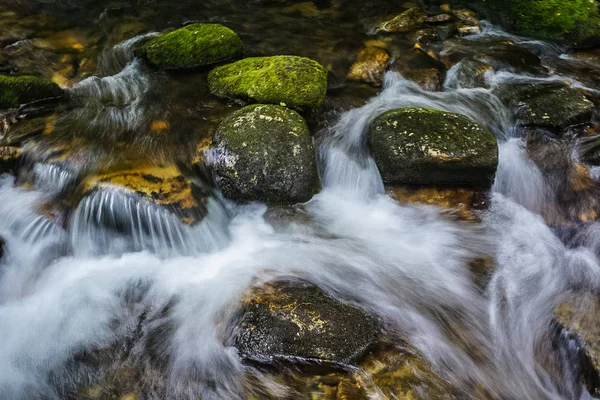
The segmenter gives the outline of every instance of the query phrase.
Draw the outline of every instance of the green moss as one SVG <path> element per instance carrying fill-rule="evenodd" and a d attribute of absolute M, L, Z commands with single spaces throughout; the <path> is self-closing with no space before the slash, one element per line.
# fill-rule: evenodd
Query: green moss
<path fill-rule="evenodd" d="M 216 68 L 210 72 L 208 79 L 211 92 L 217 96 L 231 98 L 249 102 L 277 104 L 300 110 L 318 107 L 324 99 L 327 88 L 327 70 L 317 62 L 307 58 L 294 56 L 275 56 L 267 57 L 247 58 L 234 63 Z"/>
<path fill-rule="evenodd" d="M 217 183 L 226 197 L 240 201 L 261 201 L 273 204 L 291 204 L 310 200 L 318 183 L 318 177 L 315 156 L 315 151 L 309 129 L 303 118 L 295 111 L 277 105 L 251 105 L 233 113 L 222 122 L 215 133 L 213 140 L 218 156 L 214 166 L 217 174 Z"/>
<path fill-rule="evenodd" d="M 373 155 L 384 181 L 390 183 L 400 183 L 490 187 L 496 169 L 498 152 L 496 139 L 493 134 L 463 115 L 443 111 L 421 108 L 403 108 L 386 112 L 376 118 L 371 124 L 369 130 L 369 142 Z"/>
<path fill-rule="evenodd" d="M 44 78 L 31 76 L 10 76 L 0 75 L 0 107 L 17 107 L 23 104 L 46 98 L 62 96 L 63 92 L 56 84 Z"/>
<path fill-rule="evenodd" d="M 192 24 L 160 36 L 149 41 L 143 46 L 140 52 L 153 64 L 165 69 L 181 69 L 192 68 L 209 65 L 232 59 L 242 54 L 242 42 L 235 32 L 224 26 L 217 24 Z"/>
<path fill-rule="evenodd" d="M 600 15 L 594 0 L 509 0 L 510 10 L 516 29 L 521 33 L 544 39 L 579 39 L 600 34 Z"/>

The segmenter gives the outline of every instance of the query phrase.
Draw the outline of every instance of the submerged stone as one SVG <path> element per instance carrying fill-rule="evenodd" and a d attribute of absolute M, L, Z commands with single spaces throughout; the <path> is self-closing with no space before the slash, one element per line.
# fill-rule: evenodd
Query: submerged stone
<path fill-rule="evenodd" d="M 428 19 L 428 15 L 420 10 L 416 6 L 407 10 L 391 19 L 380 24 L 377 28 L 378 33 L 381 31 L 390 33 L 403 32 L 408 32 L 418 28 Z"/>
<path fill-rule="evenodd" d="M 11 108 L 19 107 L 20 105 L 43 99 L 62 96 L 63 90 L 57 85 L 51 81 L 44 78 L 32 76 L 12 76 L 0 75 L 0 107 Z"/>
<path fill-rule="evenodd" d="M 297 113 L 284 107 L 272 105 L 252 105 L 241 109 L 226 118 L 218 127 L 213 139 L 214 166 L 216 171 L 218 185 L 226 197 L 242 201 L 262 201 L 270 203 L 294 203 L 308 201 L 317 190 L 319 182 L 316 166 L 315 151 L 309 129 L 303 118 Z"/>
<path fill-rule="evenodd" d="M 498 148 L 496 139 L 493 134 L 463 115 L 443 111 L 421 108 L 404 108 L 387 111 L 373 120 L 369 128 L 368 138 L 374 158 L 385 183 L 402 183 L 432 185 L 450 185 L 489 188 L 493 181 L 498 162 Z"/>
<path fill-rule="evenodd" d="M 215 68 L 208 76 L 208 83 L 211 92 L 218 96 L 239 100 L 243 102 L 277 104 L 300 110 L 315 108 L 321 104 L 325 96 L 327 88 L 327 72 L 324 67 L 315 61 L 308 58 L 293 56 L 275 56 L 271 57 L 263 57 L 247 58 L 231 64 Z"/>
<path fill-rule="evenodd" d="M 243 46 L 241 41 L 235 32 L 224 26 L 217 24 L 192 24 L 149 40 L 139 51 L 153 64 L 164 69 L 186 69 L 210 65 L 233 59 L 241 55 Z"/>
<path fill-rule="evenodd" d="M 174 166 L 166 166 L 164 167 L 143 167 L 136 169 L 120 171 L 90 176 L 83 181 L 82 187 L 79 191 L 83 197 L 96 191 L 111 190 L 116 190 L 127 196 L 135 196 L 154 204 L 178 216 L 184 223 L 193 224 L 199 222 L 206 213 L 205 204 L 208 195 L 189 178 L 185 176 Z"/>
<path fill-rule="evenodd" d="M 445 65 L 431 56 L 417 46 L 416 47 L 399 55 L 392 66 L 392 70 L 399 72 L 405 78 L 415 82 L 422 88 L 429 91 L 438 91 L 442 89 L 445 72 Z"/>
<path fill-rule="evenodd" d="M 257 290 L 242 305 L 243 316 L 234 343 L 245 360 L 263 363 L 291 362 L 316 363 L 326 366 L 343 367 L 354 365 L 378 339 L 378 328 L 376 322 L 363 311 L 334 299 L 312 284 L 296 282 L 275 282 Z"/>
<path fill-rule="evenodd" d="M 516 82 L 503 85 L 498 90 L 499 96 L 508 106 L 516 109 L 519 122 L 524 126 L 533 127 L 540 127 L 558 130 L 562 130 L 570 126 L 590 122 L 594 109 L 594 104 L 578 91 L 562 82 Z"/>
<path fill-rule="evenodd" d="M 347 79 L 355 81 L 360 81 L 372 84 L 375 86 L 380 86 L 383 82 L 383 77 L 390 63 L 390 58 L 385 48 L 373 45 L 368 45 L 361 50 L 358 55 L 356 60 L 347 75 Z"/>

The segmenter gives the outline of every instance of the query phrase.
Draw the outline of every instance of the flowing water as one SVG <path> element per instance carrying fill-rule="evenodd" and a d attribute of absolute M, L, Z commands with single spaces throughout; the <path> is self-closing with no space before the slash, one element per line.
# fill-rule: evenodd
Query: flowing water
<path fill-rule="evenodd" d="M 134 363 L 144 371 L 144 398 L 203 399 L 245 399 L 252 382 L 259 381 L 264 396 L 290 399 L 290 389 L 271 379 L 265 371 L 243 363 L 232 344 L 239 304 L 249 288 L 283 277 L 296 277 L 315 284 L 335 298 L 358 307 L 377 317 L 391 341 L 414 349 L 461 398 L 522 399 L 591 399 L 582 382 L 570 339 L 557 340 L 553 324 L 554 309 L 573 289 L 596 292 L 600 289 L 599 236 L 597 222 L 575 227 L 575 238 L 567 242 L 553 224 L 571 206 L 558 198 L 561 187 L 529 157 L 525 137 L 512 110 L 506 108 L 494 93 L 505 84 L 528 80 L 566 80 L 586 89 L 587 83 L 555 71 L 552 76 L 536 77 L 508 69 L 486 73 L 487 88 L 465 88 L 458 82 L 460 63 L 448 72 L 444 92 L 428 92 L 394 72 L 387 73 L 383 89 L 363 106 L 336 114 L 334 123 L 325 122 L 316 140 L 323 189 L 307 203 L 291 209 L 299 217 L 273 221 L 267 205 L 230 203 L 213 190 L 207 205 L 207 217 L 192 227 L 179 221 L 178 217 L 153 203 L 115 191 L 99 191 L 82 198 L 65 225 L 43 212 L 40 205 L 52 203 L 85 173 L 125 162 L 115 152 L 124 139 L 138 150 L 134 157 L 168 158 L 178 145 L 165 138 L 148 141 L 142 133 L 169 101 L 156 99 L 156 92 L 173 99 L 165 77 L 143 69 L 130 50 L 137 37 L 118 43 L 100 55 L 97 72 L 68 89 L 82 105 L 65 111 L 55 120 L 60 142 L 83 136 L 90 142 L 67 163 L 55 163 L 42 143 L 33 141 L 25 150 L 38 161 L 33 168 L 33 185 L 21 187 L 10 176 L 0 178 L 0 236 L 7 240 L 0 268 L 0 399 L 62 399 L 110 374 L 121 363 Z M 387 109 L 417 106 L 461 113 L 488 127 L 498 138 L 500 155 L 495 182 L 479 222 L 458 221 L 441 208 L 400 202 L 388 194 L 366 143 L 368 122 Z M 549 59 L 561 59 L 562 48 L 508 35 L 490 25 L 474 39 L 504 37 Z M 494 271 L 483 289 L 474 283 L 468 264 L 485 257 L 493 257 Z M 98 369 L 92 361 L 100 348 L 110 354 Z M 369 398 L 384 399 L 383 393 L 373 388 Z M 173 122 L 186 111 L 176 110 L 168 118 Z"/>

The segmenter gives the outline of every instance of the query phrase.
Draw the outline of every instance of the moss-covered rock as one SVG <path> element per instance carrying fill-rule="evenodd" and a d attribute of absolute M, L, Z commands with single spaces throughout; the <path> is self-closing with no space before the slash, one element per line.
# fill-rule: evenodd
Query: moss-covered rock
<path fill-rule="evenodd" d="M 502 85 L 496 91 L 504 103 L 516 110 L 518 120 L 521 125 L 531 127 L 541 127 L 556 130 L 562 130 L 570 126 L 590 122 L 594 109 L 594 104 L 583 95 L 575 89 L 562 82 L 514 82 L 516 83 Z"/>
<path fill-rule="evenodd" d="M 314 285 L 295 281 L 291 282 L 276 282 L 254 291 L 241 307 L 243 315 L 235 341 L 236 346 L 243 357 L 248 360 L 264 363 L 289 362 L 309 362 L 333 366 L 345 366 L 354 364 L 378 338 L 378 330 L 376 321 L 359 309 L 342 303 L 329 296 Z"/>
<path fill-rule="evenodd" d="M 598 9 L 597 2 L 588 0 L 508 0 L 508 16 L 516 31 L 523 34 L 543 39 L 560 40 L 573 40 L 578 41 L 593 36 L 600 36 L 600 16 Z"/>
<path fill-rule="evenodd" d="M 377 32 L 386 32 L 390 33 L 401 32 L 408 32 L 417 29 L 425 22 L 428 17 L 428 15 L 416 7 L 413 7 L 396 16 L 389 20 L 382 22 L 377 28 Z"/>
<path fill-rule="evenodd" d="M 324 67 L 315 61 L 307 58 L 294 56 L 274 56 L 272 57 L 263 57 L 247 58 L 231 64 L 215 68 L 208 76 L 208 81 L 211 92 L 217 96 L 240 100 L 244 102 L 277 104 L 300 110 L 318 107 L 324 99 L 327 88 L 327 72 Z"/>
<path fill-rule="evenodd" d="M 386 112 L 376 118 L 370 125 L 368 138 L 374 158 L 385 183 L 397 183 L 472 186 L 477 187 L 489 187 L 493 181 L 498 161 L 498 152 L 497 141 L 493 134 L 463 115 L 442 111 L 420 108 L 403 108 Z"/>
<path fill-rule="evenodd" d="M 235 32 L 224 26 L 217 24 L 192 24 L 152 39 L 144 44 L 139 51 L 153 64 L 164 69 L 185 69 L 205 66 L 233 59 L 241 55 L 243 46 L 241 41 Z"/>
<path fill-rule="evenodd" d="M 308 201 L 317 189 L 319 181 L 316 168 L 315 151 L 309 130 L 303 118 L 297 113 L 284 107 L 272 105 L 251 105 L 237 111 L 224 120 L 218 127 L 213 139 L 214 165 L 217 176 L 217 183 L 225 195 L 230 198 L 243 201 L 264 201 L 270 203 L 293 203 Z"/>
<path fill-rule="evenodd" d="M 53 82 L 40 77 L 30 76 L 12 76 L 0 75 L 0 107 L 9 108 L 13 108 L 18 107 L 23 104 L 47 98 L 58 97 L 62 95 L 63 91 Z"/>

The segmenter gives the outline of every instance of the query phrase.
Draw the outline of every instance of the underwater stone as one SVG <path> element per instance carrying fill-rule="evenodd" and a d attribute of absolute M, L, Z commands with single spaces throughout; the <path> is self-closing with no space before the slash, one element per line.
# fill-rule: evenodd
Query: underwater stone
<path fill-rule="evenodd" d="M 41 77 L 31 76 L 12 76 L 0 75 L 0 107 L 13 108 L 19 107 L 20 105 L 43 99 L 62 96 L 63 91 L 60 87 L 51 81 Z"/>
<path fill-rule="evenodd" d="M 379 331 L 375 320 L 358 308 L 342 303 L 326 294 L 318 287 L 308 283 L 296 281 L 286 282 L 281 281 L 272 283 L 253 291 L 252 296 L 244 301 L 241 310 L 243 314 L 235 340 L 235 345 L 244 359 L 261 363 L 293 362 L 318 364 L 322 366 L 343 367 L 354 365 L 377 340 Z"/>
<path fill-rule="evenodd" d="M 140 167 L 140 168 L 90 176 L 82 182 L 82 187 L 77 191 L 83 197 L 96 191 L 109 190 L 116 190 L 127 196 L 135 196 L 154 204 L 178 216 L 181 221 L 188 224 L 194 224 L 200 221 L 206 214 L 205 202 L 208 196 L 208 190 L 199 187 L 190 179 L 182 175 L 178 168 L 174 166 L 166 166 L 162 167 Z"/>
<path fill-rule="evenodd" d="M 243 46 L 241 41 L 235 32 L 224 26 L 217 24 L 192 24 L 173 31 L 147 41 L 138 51 L 143 55 L 153 64 L 164 69 L 186 69 L 210 65 L 236 58 L 242 54 Z"/>
<path fill-rule="evenodd" d="M 241 201 L 263 201 L 268 203 L 281 204 L 304 202 L 309 200 L 318 188 L 319 182 L 316 166 L 315 151 L 307 124 L 299 114 L 284 107 L 272 105 L 251 105 L 237 111 L 225 119 L 218 127 L 213 139 L 214 166 L 217 174 L 217 183 L 226 197 Z"/>
<path fill-rule="evenodd" d="M 359 53 L 356 60 L 350 69 L 347 75 L 347 79 L 354 81 L 360 81 L 372 84 L 375 86 L 381 86 L 383 82 L 383 77 L 390 63 L 390 57 L 384 48 L 373 45 L 366 45 Z"/>
<path fill-rule="evenodd" d="M 386 112 L 376 118 L 370 125 L 368 139 L 375 160 L 385 183 L 407 183 L 411 184 L 464 186 L 489 188 L 493 181 L 498 162 L 498 146 L 494 135 L 465 116 L 449 112 L 420 108 L 402 108 Z"/>
<path fill-rule="evenodd" d="M 293 56 L 275 56 L 271 57 L 263 57 L 247 58 L 234 63 L 215 68 L 208 76 L 208 82 L 210 90 L 214 95 L 239 100 L 243 102 L 277 104 L 300 110 L 315 108 L 321 104 L 325 96 L 327 88 L 327 72 L 324 67 L 315 61 L 308 58 Z"/>

